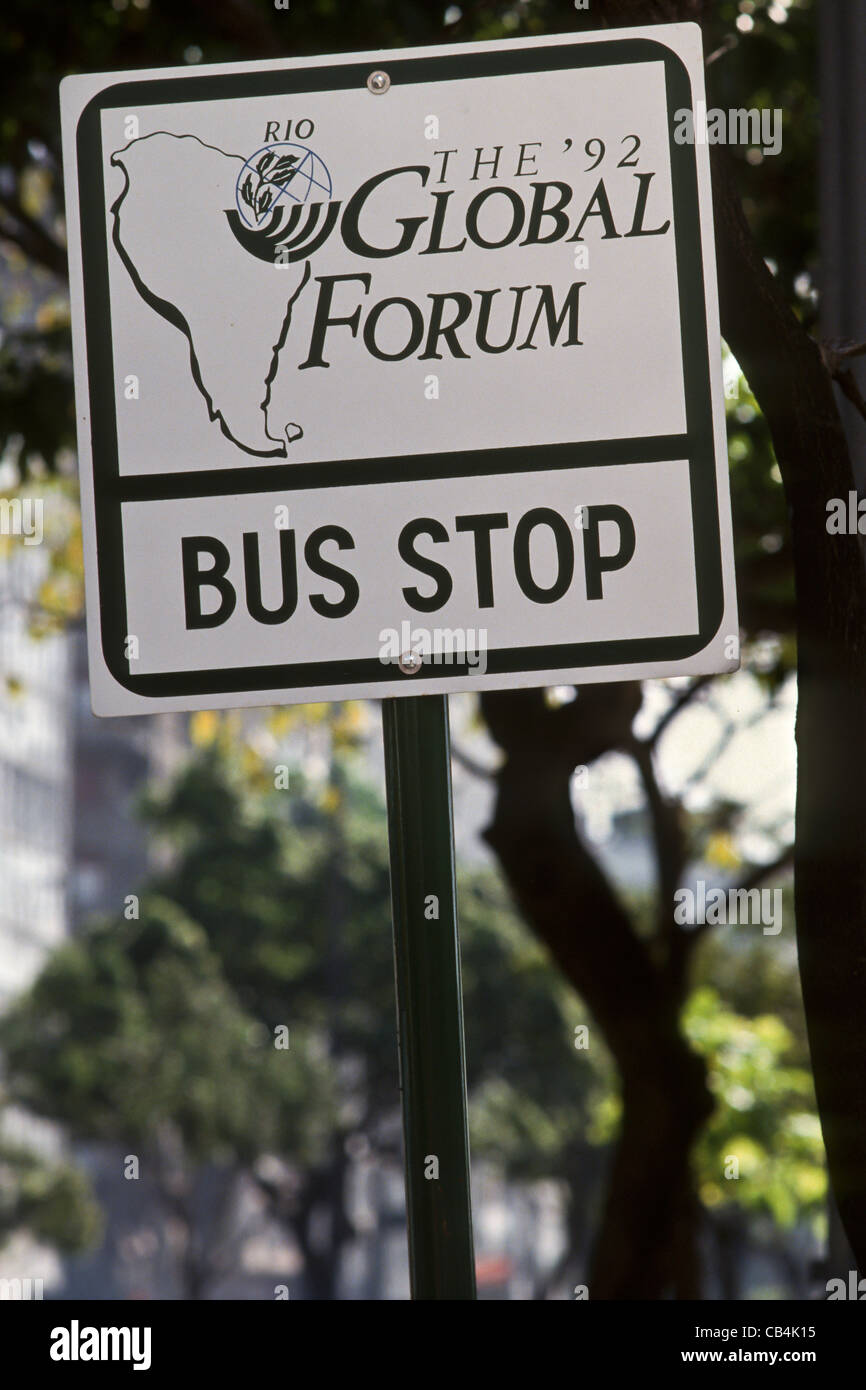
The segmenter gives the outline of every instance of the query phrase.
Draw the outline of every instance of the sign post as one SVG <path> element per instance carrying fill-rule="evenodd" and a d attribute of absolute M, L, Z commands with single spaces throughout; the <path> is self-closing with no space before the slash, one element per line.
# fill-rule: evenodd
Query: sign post
<path fill-rule="evenodd" d="M 422 696 L 401 700 L 385 700 L 383 710 L 392 886 L 395 968 L 411 1288 L 415 1299 L 474 1299 L 475 1279 L 472 1235 L 462 999 L 456 897 L 447 696 Z"/>
<path fill-rule="evenodd" d="M 676 24 L 522 40 L 65 78 L 61 92 L 91 689 L 94 712 L 112 715 L 370 698 L 383 700 L 413 1296 L 474 1298 L 463 1039 L 448 746 L 447 693 L 730 672 L 739 654 L 708 152 L 696 114 L 705 111 L 701 35 L 697 24 Z"/>

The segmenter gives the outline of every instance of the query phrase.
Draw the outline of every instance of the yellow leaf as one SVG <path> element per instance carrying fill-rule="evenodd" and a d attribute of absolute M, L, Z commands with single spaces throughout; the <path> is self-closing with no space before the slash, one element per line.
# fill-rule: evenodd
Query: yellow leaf
<path fill-rule="evenodd" d="M 213 743 L 219 732 L 219 715 L 213 711 L 197 711 L 190 718 L 190 736 L 193 743 L 200 748 Z"/>
<path fill-rule="evenodd" d="M 735 847 L 732 837 L 726 832 L 717 832 L 710 836 L 706 848 L 705 855 L 707 862 L 718 868 L 731 869 L 738 867 L 741 863 L 741 859 Z"/>

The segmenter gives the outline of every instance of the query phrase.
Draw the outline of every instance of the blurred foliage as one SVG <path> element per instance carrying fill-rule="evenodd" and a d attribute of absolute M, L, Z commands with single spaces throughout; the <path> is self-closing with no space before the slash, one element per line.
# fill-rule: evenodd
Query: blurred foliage
<path fill-rule="evenodd" d="M 24 1002 L 13 1008 L 2 1022 L 12 1093 L 19 1104 L 63 1122 L 73 1138 L 143 1144 L 156 1135 L 161 1124 L 170 1123 L 182 1136 L 192 1163 L 246 1161 L 264 1149 L 277 1148 L 288 1135 L 300 1162 L 310 1160 L 328 1122 L 329 1086 L 302 1046 L 286 1068 L 265 1027 L 239 1005 L 202 930 L 175 905 L 154 895 L 148 898 L 140 920 L 96 924 L 53 955 Z"/>
<path fill-rule="evenodd" d="M 25 1147 L 2 1140 L 0 1144 L 0 1248 L 13 1236 L 22 1231 L 65 1254 L 79 1253 L 96 1245 L 102 1233 L 102 1216 L 85 1174 L 71 1164 L 51 1162 L 41 1158 Z"/>
<path fill-rule="evenodd" d="M 293 770 L 291 793 L 250 789 L 242 756 L 209 744 L 163 794 L 147 799 L 147 820 L 173 847 L 172 866 L 140 892 L 140 916 L 95 923 L 52 955 L 37 980 L 0 1023 L 10 1099 L 32 1112 L 61 1121 L 75 1140 L 114 1141 L 133 1151 L 153 1155 L 165 1130 L 180 1144 L 184 1171 L 193 1175 L 207 1165 L 251 1167 L 272 1154 L 304 1170 L 326 1161 L 331 1136 L 363 1136 L 370 1149 L 392 1153 L 399 1127 L 387 846 L 381 798 L 336 760 L 324 787 L 310 786 Z M 527 1172 L 537 1122 L 555 1144 L 559 1118 L 569 1117 L 568 1134 L 587 1118 L 581 1098 L 590 1082 L 568 1057 L 572 1012 L 556 974 L 505 903 L 500 885 L 490 874 L 462 874 L 460 899 L 472 1092 L 505 1086 L 511 1102 L 500 1122 L 482 1121 L 481 1145 L 504 1167 Z M 526 1134 L 519 1154 L 510 1140 L 518 1116 Z M 276 1028 L 289 1027 L 290 1048 L 274 1046 Z M 549 1151 L 533 1159 L 535 1172 L 551 1172 Z"/>
<path fill-rule="evenodd" d="M 159 879 L 158 889 L 202 925 L 240 999 L 271 1027 L 288 1017 L 326 1039 L 329 1055 L 364 1060 L 364 1112 L 371 1122 L 393 1113 L 396 1077 L 389 871 L 384 812 L 380 797 L 338 755 L 318 788 L 293 770 L 290 794 L 249 787 L 242 758 L 225 750 L 193 761 L 165 798 L 149 798 L 148 821 L 179 850 L 177 863 Z M 563 1080 L 574 1006 L 544 954 L 515 917 L 498 880 L 489 873 L 461 871 L 459 893 L 470 1077 L 474 1088 L 492 1078 L 521 1086 L 544 1107 L 566 1092 L 573 1107 L 579 1099 Z"/>
<path fill-rule="evenodd" d="M 0 530 L 0 565 L 4 565 L 3 582 L 3 600 L 17 604 L 23 609 L 29 634 L 36 639 L 64 632 L 71 624 L 80 620 L 84 601 L 84 583 L 81 526 L 77 480 L 63 475 L 33 477 L 15 488 L 7 488 L 2 495 L 14 504 L 20 501 L 22 521 L 31 532 L 30 537 Z M 15 691 L 17 678 L 13 669 L 2 672 L 8 690 Z"/>
<path fill-rule="evenodd" d="M 794 952 L 768 952 L 735 927 L 710 933 L 701 958 L 698 980 L 684 1011 L 684 1030 L 691 1044 L 706 1062 L 715 1109 L 696 1146 L 693 1158 L 697 1189 L 702 1202 L 712 1215 L 723 1203 L 751 1214 L 767 1216 L 784 1228 L 815 1218 L 823 1219 L 827 1185 L 823 1145 L 813 1086 Z M 614 1141 L 621 1117 L 615 1072 L 602 1052 L 601 1058 L 584 1053 L 594 1073 L 589 1137 L 595 1145 Z M 740 1181 L 725 1173 L 731 1157 L 738 1160 Z M 556 1126 L 566 1143 L 569 1122 L 557 1116 Z"/>
<path fill-rule="evenodd" d="M 10 1099 L 36 1113 L 62 1121 L 77 1140 L 114 1141 L 146 1154 L 166 1126 L 180 1139 L 188 1173 L 210 1164 L 250 1167 L 272 1154 L 302 1168 L 326 1161 L 329 1135 L 364 1136 L 366 1150 L 393 1155 L 398 1113 L 387 842 L 381 797 L 338 756 L 318 786 L 293 768 L 290 792 L 250 785 L 241 746 L 215 720 L 208 740 L 174 782 L 145 801 L 147 821 L 172 849 L 172 863 L 140 893 L 140 918 L 95 923 L 51 957 L 33 986 L 0 1023 Z M 585 1226 L 597 1196 L 601 1169 L 589 1152 L 612 1142 L 619 1117 L 616 1071 L 598 1032 L 543 951 L 514 915 L 495 876 L 478 870 L 460 873 L 460 910 L 473 1152 L 514 1180 L 557 1179 L 570 1199 L 572 1226 Z M 814 1110 L 794 964 L 716 935 L 707 951 L 705 977 L 686 1009 L 686 1033 L 708 1062 L 717 1109 L 696 1153 L 699 1189 L 708 1207 L 726 1200 L 788 1224 L 813 1213 L 824 1192 L 821 1142 Z M 723 1162 L 732 1153 L 740 1159 L 743 1183 L 722 1182 Z M 274 1029 L 289 1027 L 290 1049 L 274 1048 Z M 586 1024 L 588 1047 L 576 1045 Z"/>
<path fill-rule="evenodd" d="M 826 1197 L 827 1185 L 820 1125 L 816 1112 L 811 1074 L 807 1066 L 791 1062 L 796 1040 L 781 1019 L 770 1012 L 747 1018 L 729 1009 L 717 990 L 706 986 L 692 993 L 685 1015 L 686 1035 L 710 1066 L 710 1086 L 717 1102 L 715 1111 L 697 1143 L 696 1164 L 701 1201 L 711 1210 L 726 1202 L 738 1204 L 751 1211 L 771 1216 L 777 1224 L 789 1228 L 806 1216 L 821 1214 Z"/>
<path fill-rule="evenodd" d="M 62 454 L 74 448 L 74 408 L 71 379 L 71 353 L 68 328 L 44 331 L 34 328 L 6 329 L 0 338 L 0 457 L 15 458 L 20 476 L 30 475 L 40 466 L 58 467 Z M 4 305 L 4 320 L 8 323 L 9 307 Z"/>

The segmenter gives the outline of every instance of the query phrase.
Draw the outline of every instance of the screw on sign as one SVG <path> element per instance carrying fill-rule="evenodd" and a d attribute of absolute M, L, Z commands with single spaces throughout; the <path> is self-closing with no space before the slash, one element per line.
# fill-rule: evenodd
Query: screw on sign
<path fill-rule="evenodd" d="M 384 94 L 390 89 L 390 78 L 387 73 L 381 70 L 378 70 L 370 74 L 367 80 L 367 85 L 370 91 L 375 94 Z"/>
<path fill-rule="evenodd" d="M 421 655 L 416 651 L 410 650 L 402 655 L 398 662 L 399 669 L 406 675 L 415 675 L 422 669 L 423 663 Z"/>

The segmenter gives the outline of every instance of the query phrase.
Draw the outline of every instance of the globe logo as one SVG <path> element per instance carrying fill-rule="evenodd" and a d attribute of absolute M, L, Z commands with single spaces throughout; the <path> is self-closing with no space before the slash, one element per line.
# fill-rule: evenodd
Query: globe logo
<path fill-rule="evenodd" d="M 295 142 L 277 142 L 261 148 L 244 163 L 236 183 L 236 203 L 239 215 L 247 227 L 257 230 L 283 219 L 282 215 L 296 205 L 331 200 L 332 182 L 330 174 L 322 159 L 306 146 Z"/>

